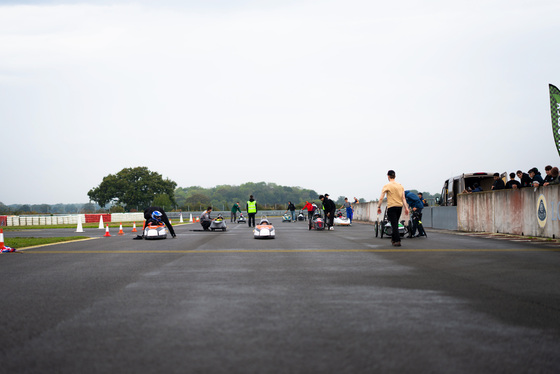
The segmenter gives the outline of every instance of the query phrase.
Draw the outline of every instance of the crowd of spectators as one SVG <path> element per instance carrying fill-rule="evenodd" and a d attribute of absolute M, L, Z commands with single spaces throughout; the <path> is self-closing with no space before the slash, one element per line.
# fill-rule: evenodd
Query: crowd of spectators
<path fill-rule="evenodd" d="M 511 189 L 516 189 L 528 187 L 536 187 L 560 184 L 559 171 L 558 167 L 553 167 L 548 164 L 545 168 L 545 173 L 547 175 L 543 178 L 540 171 L 535 167 L 532 168 L 526 173 L 520 170 L 515 173 L 509 173 L 509 179 L 505 184 L 499 173 L 493 173 L 494 181 L 491 188 L 492 190 Z M 471 190 L 470 186 L 465 192 L 469 193 L 482 191 L 482 188 L 476 182 Z"/>

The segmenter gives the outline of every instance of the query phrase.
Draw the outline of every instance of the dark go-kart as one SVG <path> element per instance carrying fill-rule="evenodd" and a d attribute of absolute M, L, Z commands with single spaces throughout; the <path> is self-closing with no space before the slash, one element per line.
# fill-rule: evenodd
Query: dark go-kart
<path fill-rule="evenodd" d="M 309 230 L 313 229 L 320 230 L 324 230 L 325 228 L 325 223 L 323 219 L 319 213 L 316 213 L 312 216 L 314 217 L 310 220 L 309 221 Z"/>
<path fill-rule="evenodd" d="M 387 213 L 387 209 L 385 209 L 384 217 L 380 222 L 379 220 L 374 223 L 374 227 L 375 237 L 379 236 L 382 238 L 385 236 L 390 237 L 392 236 L 393 228 L 391 224 L 388 220 Z M 398 223 L 398 228 L 400 237 L 403 237 L 410 233 L 408 229 L 412 227 L 412 223 L 410 220 L 408 226 L 404 225 L 405 221 L 403 220 Z"/>

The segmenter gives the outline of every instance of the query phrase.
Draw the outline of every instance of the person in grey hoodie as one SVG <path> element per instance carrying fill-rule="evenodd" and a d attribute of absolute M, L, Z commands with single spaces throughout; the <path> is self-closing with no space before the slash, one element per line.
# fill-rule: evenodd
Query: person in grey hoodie
<path fill-rule="evenodd" d="M 212 221 L 210 214 L 212 211 L 212 207 L 208 207 L 207 210 L 202 213 L 200 217 L 200 222 L 202 226 L 205 231 L 208 231 Z"/>

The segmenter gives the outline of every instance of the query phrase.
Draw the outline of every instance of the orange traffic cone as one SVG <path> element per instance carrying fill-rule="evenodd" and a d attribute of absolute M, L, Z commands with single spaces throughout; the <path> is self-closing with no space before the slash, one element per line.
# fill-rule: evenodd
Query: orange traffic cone
<path fill-rule="evenodd" d="M 123 229 L 122 227 L 122 223 L 120 223 L 120 227 L 119 230 L 118 235 L 124 235 Z"/>
<path fill-rule="evenodd" d="M 200 221 L 199 217 L 196 217 L 196 222 L 199 222 Z"/>
<path fill-rule="evenodd" d="M 104 237 L 109 237 L 111 236 L 109 232 L 109 228 L 107 224 L 106 229 L 106 231 Z"/>
<path fill-rule="evenodd" d="M 4 240 L 3 229 L 0 228 L 0 250 L 1 250 L 5 249 Z"/>
<path fill-rule="evenodd" d="M 135 222 L 134 221 L 132 232 L 137 232 L 137 230 Z"/>

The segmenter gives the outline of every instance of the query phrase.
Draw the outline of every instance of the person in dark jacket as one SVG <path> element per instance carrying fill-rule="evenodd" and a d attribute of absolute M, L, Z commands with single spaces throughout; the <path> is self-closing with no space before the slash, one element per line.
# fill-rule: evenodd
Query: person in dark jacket
<path fill-rule="evenodd" d="M 553 180 L 553 178 L 551 175 L 551 169 L 554 168 L 550 165 L 546 165 L 548 166 L 545 166 L 545 174 L 546 174 L 543 180 L 544 183 L 542 184 L 549 182 Z"/>
<path fill-rule="evenodd" d="M 287 211 L 285 212 L 290 211 L 291 213 L 291 218 L 292 222 L 296 222 L 296 214 L 295 212 L 296 208 L 294 204 L 290 201 L 288 203 Z"/>
<path fill-rule="evenodd" d="M 473 186 L 472 190 L 469 192 L 482 192 L 483 190 L 478 183 L 474 183 Z"/>
<path fill-rule="evenodd" d="M 526 173 L 524 173 L 520 170 L 518 170 L 516 174 L 520 180 L 521 186 L 522 188 L 527 187 L 531 187 L 532 183 L 532 180 L 530 176 Z"/>
<path fill-rule="evenodd" d="M 517 189 L 521 188 L 521 183 L 516 180 L 515 179 L 515 172 L 514 174 L 513 172 L 509 174 L 510 178 L 510 180 L 506 183 L 505 188 L 506 189 Z"/>
<path fill-rule="evenodd" d="M 165 212 L 161 207 L 154 206 L 147 208 L 144 212 L 144 217 L 146 221 L 144 223 L 144 228 L 146 227 L 147 223 L 152 222 L 156 223 L 161 221 L 165 224 L 170 233 L 173 238 L 177 237 L 176 236 L 175 232 Z M 143 239 L 143 234 L 142 235 L 138 235 L 133 239 Z"/>
<path fill-rule="evenodd" d="M 405 193 L 405 198 L 407 203 L 409 207 L 412 212 L 411 214 L 412 228 L 410 228 L 409 237 L 416 236 L 416 232 L 418 229 L 419 223 L 422 219 L 422 212 L 424 205 L 422 201 L 419 196 L 412 192 L 407 190 Z M 422 235 L 419 230 L 418 236 Z"/>
<path fill-rule="evenodd" d="M 558 167 L 552 167 L 550 171 L 550 181 L 544 183 L 544 186 L 559 184 L 560 184 L 560 180 L 559 171 Z"/>
<path fill-rule="evenodd" d="M 322 201 L 324 210 L 325 213 L 327 226 L 327 230 L 334 230 L 334 217 L 336 209 L 336 205 L 335 204 L 332 200 L 328 198 L 328 194 L 324 195 L 320 195 L 319 198 Z"/>
<path fill-rule="evenodd" d="M 532 185 L 536 187 L 538 186 L 542 186 L 544 183 L 544 181 L 541 175 L 541 174 L 536 167 L 534 167 L 528 171 L 529 177 L 530 177 L 532 181 Z"/>
<path fill-rule="evenodd" d="M 416 195 L 419 197 L 422 202 L 424 207 L 429 206 L 429 205 L 426 199 L 423 198 L 423 194 L 420 192 Z"/>
<path fill-rule="evenodd" d="M 500 176 L 500 174 L 498 173 L 494 173 L 493 178 L 494 176 L 494 182 L 492 186 L 492 190 L 498 190 L 505 189 L 505 186 L 504 182 Z"/>

